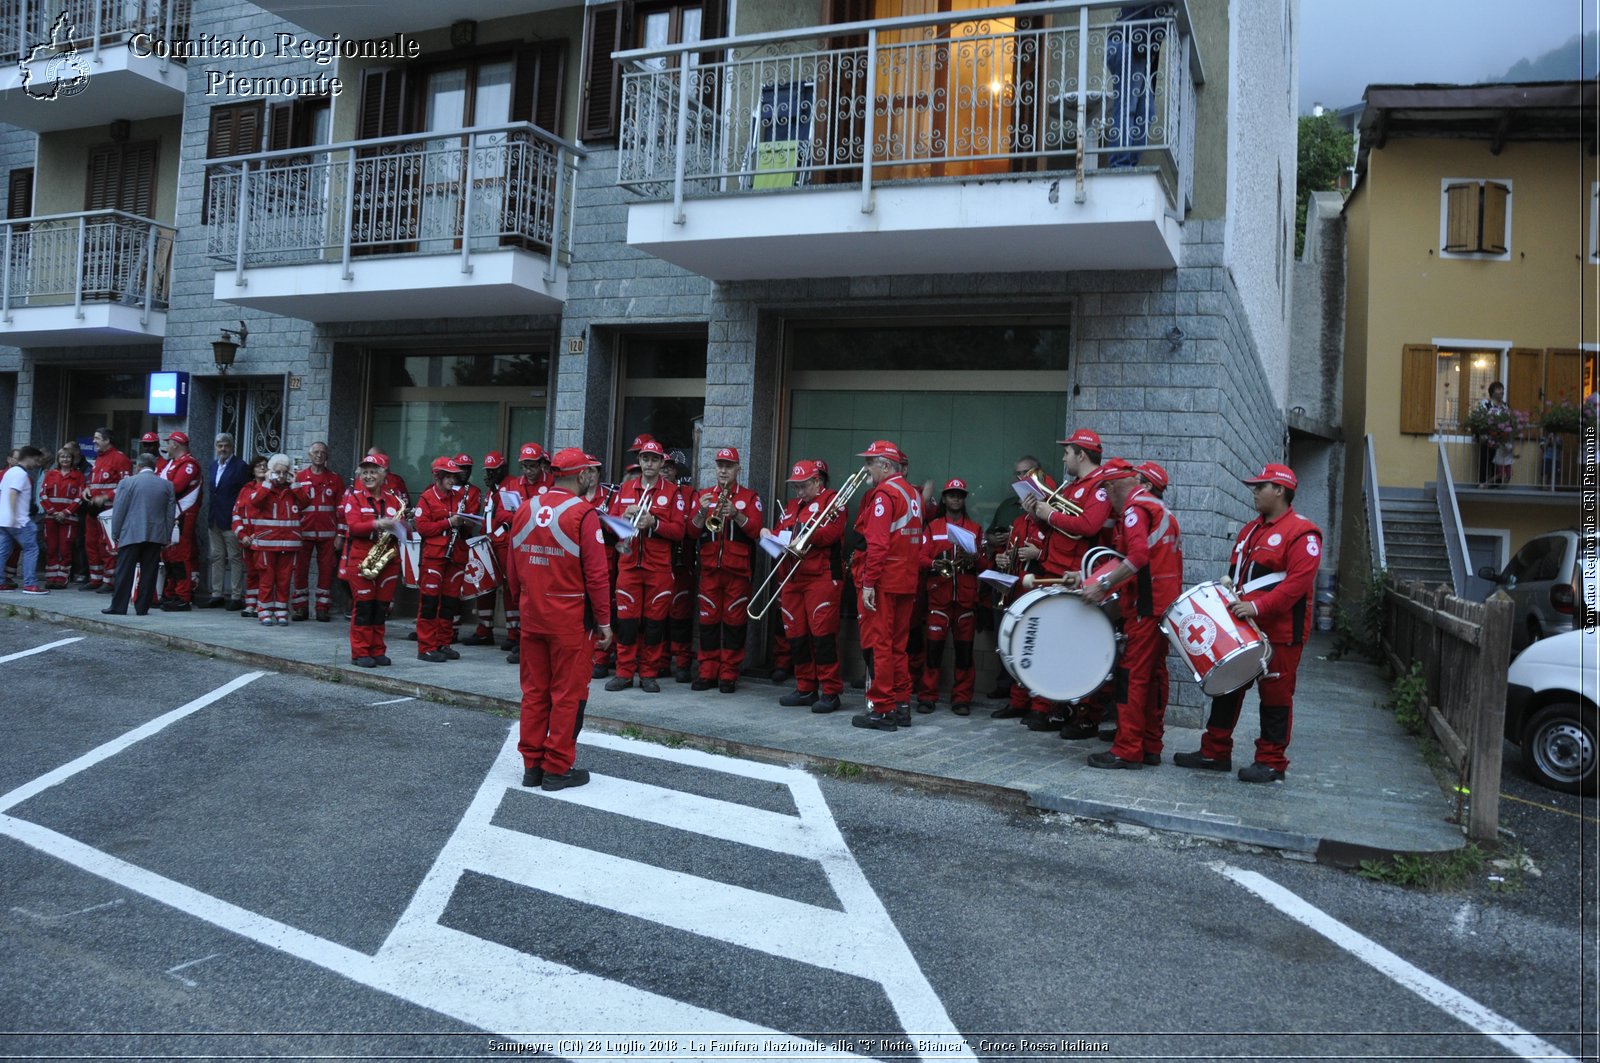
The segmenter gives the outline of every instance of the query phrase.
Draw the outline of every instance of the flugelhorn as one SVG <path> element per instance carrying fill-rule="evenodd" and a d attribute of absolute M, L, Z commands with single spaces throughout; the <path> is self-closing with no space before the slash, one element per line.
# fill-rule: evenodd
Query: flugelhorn
<path fill-rule="evenodd" d="M 809 550 L 811 540 L 819 529 L 844 512 L 855 494 L 870 480 L 870 470 L 864 466 L 843 483 L 829 503 L 814 516 L 799 527 L 791 541 L 782 547 L 786 556 L 779 558 L 764 581 L 752 594 L 746 610 L 748 618 L 759 620 L 765 616 L 799 566 L 799 562 Z M 794 561 L 784 571 L 784 561 Z M 776 578 L 776 586 L 771 586 Z"/>
<path fill-rule="evenodd" d="M 714 536 L 719 535 L 724 524 L 724 520 L 719 511 L 726 501 L 727 491 L 719 484 L 704 523 L 705 529 Z"/>

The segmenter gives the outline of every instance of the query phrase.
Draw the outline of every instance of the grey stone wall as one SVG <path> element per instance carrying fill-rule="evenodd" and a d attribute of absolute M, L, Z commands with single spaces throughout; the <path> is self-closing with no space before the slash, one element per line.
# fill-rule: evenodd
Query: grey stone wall
<path fill-rule="evenodd" d="M 1335 192 L 1315 193 L 1309 208 L 1303 251 L 1294 268 L 1294 311 L 1291 329 L 1289 408 L 1302 407 L 1308 417 L 1328 425 L 1339 425 L 1342 420 L 1343 361 L 1346 295 L 1343 197 Z"/>

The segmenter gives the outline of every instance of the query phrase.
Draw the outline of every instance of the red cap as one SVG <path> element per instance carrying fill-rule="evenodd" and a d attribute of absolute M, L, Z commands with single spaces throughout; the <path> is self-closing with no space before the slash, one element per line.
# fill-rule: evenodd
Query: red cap
<path fill-rule="evenodd" d="M 431 469 L 434 474 L 443 472 L 452 473 L 460 471 L 460 467 L 456 463 L 454 459 L 449 457 L 438 457 L 432 462 Z"/>
<path fill-rule="evenodd" d="M 167 439 L 170 442 L 175 442 L 185 446 L 189 446 L 189 438 L 186 433 L 179 431 L 174 431 L 168 434 Z"/>
<path fill-rule="evenodd" d="M 657 441 L 648 437 L 641 437 L 644 441 L 633 448 L 641 456 L 645 454 L 653 454 L 666 459 L 666 449 Z"/>
<path fill-rule="evenodd" d="M 474 463 L 473 459 L 470 454 L 462 453 L 457 455 L 452 459 L 458 467 L 469 468 L 473 467 Z"/>
<path fill-rule="evenodd" d="M 655 442 L 654 437 L 647 433 L 640 433 L 633 441 L 628 449 L 631 451 L 638 451 L 645 447 L 647 444 Z"/>
<path fill-rule="evenodd" d="M 1137 476 L 1137 470 L 1124 458 L 1114 458 L 1101 465 L 1097 471 L 1097 478 L 1103 481 L 1109 481 Z"/>
<path fill-rule="evenodd" d="M 952 478 L 944 485 L 943 492 L 956 491 L 964 493 L 969 493 L 969 489 L 965 481 L 959 478 Z"/>
<path fill-rule="evenodd" d="M 1085 429 L 1077 429 L 1068 438 L 1058 441 L 1058 445 L 1065 446 L 1070 444 L 1098 452 L 1104 449 L 1100 438 L 1094 431 Z"/>
<path fill-rule="evenodd" d="M 499 451 L 491 451 L 484 457 L 483 466 L 486 470 L 500 468 L 505 465 L 505 458 Z"/>
<path fill-rule="evenodd" d="M 588 467 L 600 468 L 603 464 L 599 458 L 585 452 L 584 456 Z"/>
<path fill-rule="evenodd" d="M 144 433 L 140 439 L 140 443 L 160 443 L 160 436 L 154 431 Z"/>
<path fill-rule="evenodd" d="M 550 459 L 554 471 L 564 475 L 574 473 L 583 468 L 590 467 L 597 467 L 601 464 L 578 448 L 568 447 L 557 451 Z"/>
<path fill-rule="evenodd" d="M 1259 475 L 1243 479 L 1243 483 L 1249 484 L 1266 483 L 1275 483 L 1291 489 L 1297 489 L 1297 479 L 1293 471 L 1286 465 L 1274 463 L 1268 463 Z"/>
<path fill-rule="evenodd" d="M 736 448 L 728 447 L 718 449 L 714 460 L 718 462 L 727 462 L 736 464 L 740 463 L 740 455 Z"/>
<path fill-rule="evenodd" d="M 384 454 L 364 456 L 358 464 L 358 468 L 364 466 L 375 466 L 387 470 L 389 467 L 389 458 Z"/>
<path fill-rule="evenodd" d="M 1169 483 L 1169 477 L 1165 469 L 1160 465 L 1152 460 L 1147 460 L 1135 466 L 1136 471 L 1157 488 L 1165 490 Z"/>
<path fill-rule="evenodd" d="M 543 449 L 539 444 L 530 442 L 522 444 L 519 454 L 519 461 L 537 461 L 546 460 L 546 455 Z"/>
<path fill-rule="evenodd" d="M 819 475 L 823 470 L 820 462 L 811 460 L 801 460 L 793 466 L 787 482 L 798 483 L 807 481 Z"/>
<path fill-rule="evenodd" d="M 898 464 L 908 464 L 909 459 L 895 444 L 887 440 L 877 440 L 872 443 L 866 451 L 860 452 L 858 456 L 871 458 L 880 457 L 885 458 Z"/>

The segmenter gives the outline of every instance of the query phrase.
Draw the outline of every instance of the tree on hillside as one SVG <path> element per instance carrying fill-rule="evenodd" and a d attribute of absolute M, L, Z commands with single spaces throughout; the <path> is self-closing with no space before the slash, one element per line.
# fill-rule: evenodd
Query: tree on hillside
<path fill-rule="evenodd" d="M 1354 163 L 1354 137 L 1335 122 L 1331 114 L 1326 113 L 1320 116 L 1301 116 L 1298 125 L 1298 163 L 1296 197 L 1296 256 L 1303 251 L 1307 211 L 1313 192 L 1337 189 L 1342 174 Z"/>

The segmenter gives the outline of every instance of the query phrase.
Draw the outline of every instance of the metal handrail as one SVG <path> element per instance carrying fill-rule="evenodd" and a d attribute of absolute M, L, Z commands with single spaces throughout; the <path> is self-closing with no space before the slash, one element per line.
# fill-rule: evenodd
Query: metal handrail
<path fill-rule="evenodd" d="M 1383 529 L 1381 503 L 1373 436 L 1369 432 L 1364 439 L 1363 493 L 1365 501 L 1370 545 L 1374 555 L 1375 568 L 1386 571 L 1387 563 Z"/>
<path fill-rule="evenodd" d="M 151 12 L 143 2 L 133 4 L 101 0 L 0 0 L 0 61 L 15 61 L 32 45 L 49 43 L 54 21 L 65 11 L 70 11 L 72 32 L 67 42 L 73 45 L 88 45 L 93 63 L 99 63 L 102 46 L 119 35 L 158 34 L 164 41 L 173 39 L 174 27 L 188 22 L 191 12 L 190 0 L 160 0 L 159 9 Z M 6 38 L 12 31 L 16 34 L 15 48 Z M 163 56 L 160 65 L 164 71 L 171 59 Z"/>
<path fill-rule="evenodd" d="M 17 305 L 58 306 L 69 297 L 76 316 L 83 319 L 85 302 L 137 300 L 141 308 L 141 324 L 148 324 L 153 310 L 168 303 L 170 273 L 156 270 L 163 254 L 170 254 L 175 235 L 175 227 L 122 210 L 70 212 L 4 221 L 4 266 L 0 273 L 0 322 L 11 323 Z"/>
<path fill-rule="evenodd" d="M 571 152 L 580 159 L 588 156 L 587 150 L 582 145 L 554 134 L 530 122 L 519 122 L 494 125 L 466 127 L 458 129 L 420 132 L 267 151 L 207 159 L 207 168 L 225 168 L 231 164 L 282 159 L 297 159 L 316 152 L 351 149 L 363 149 L 393 145 L 418 143 L 422 141 L 484 135 L 503 132 L 525 132 Z"/>
<path fill-rule="evenodd" d="M 1456 495 L 1455 486 L 1444 444 L 1440 442 L 1437 446 L 1437 466 L 1436 499 L 1442 526 L 1443 536 L 1450 567 L 1454 593 L 1459 596 L 1464 594 L 1470 574 L 1468 567 L 1469 553 Z"/>

